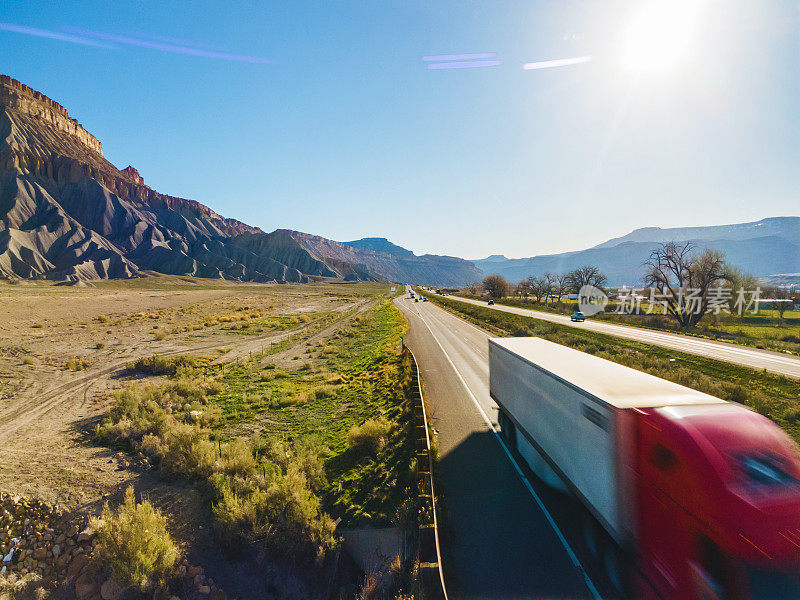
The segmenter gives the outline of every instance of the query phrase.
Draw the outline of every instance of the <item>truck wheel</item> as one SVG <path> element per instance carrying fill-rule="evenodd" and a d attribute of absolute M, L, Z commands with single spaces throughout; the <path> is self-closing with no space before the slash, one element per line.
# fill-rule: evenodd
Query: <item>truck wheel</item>
<path fill-rule="evenodd" d="M 604 545 L 602 559 L 604 570 L 610 582 L 616 591 L 627 597 L 628 589 L 626 573 L 620 550 L 612 540 L 608 539 Z"/>
<path fill-rule="evenodd" d="M 600 539 L 597 526 L 592 516 L 587 512 L 583 520 L 583 536 L 585 545 L 591 557 L 595 559 L 598 559 L 600 555 Z"/>
<path fill-rule="evenodd" d="M 500 427 L 502 436 L 504 440 L 511 449 L 515 448 L 515 436 L 514 425 L 510 418 L 506 414 L 503 410 L 500 410 L 498 414 L 498 423 Z"/>

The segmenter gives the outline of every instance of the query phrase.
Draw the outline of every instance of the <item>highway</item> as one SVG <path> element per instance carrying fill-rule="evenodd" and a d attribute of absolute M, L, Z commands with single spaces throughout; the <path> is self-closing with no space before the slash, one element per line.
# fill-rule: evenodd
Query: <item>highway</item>
<path fill-rule="evenodd" d="M 447 295 L 448 299 L 561 324 L 671 349 L 710 358 L 760 370 L 765 369 L 770 372 L 800 379 L 800 357 L 787 354 L 743 346 L 730 343 L 707 340 L 686 335 L 668 333 L 637 327 L 615 324 L 589 318 L 584 322 L 572 322 L 569 316 L 496 304 L 488 306 L 486 302 Z"/>
<path fill-rule="evenodd" d="M 426 400 L 430 410 L 440 457 L 437 484 L 442 495 L 442 547 L 444 574 L 450 599 L 498 599 L 551 598 L 589 599 L 610 598 L 608 583 L 598 567 L 584 564 L 580 540 L 581 507 L 572 499 L 545 487 L 514 460 L 497 435 L 497 406 L 488 395 L 488 333 L 429 302 L 415 302 L 406 296 L 395 299 L 395 303 L 407 317 L 410 328 L 405 341 L 414 353 L 420 366 Z"/>

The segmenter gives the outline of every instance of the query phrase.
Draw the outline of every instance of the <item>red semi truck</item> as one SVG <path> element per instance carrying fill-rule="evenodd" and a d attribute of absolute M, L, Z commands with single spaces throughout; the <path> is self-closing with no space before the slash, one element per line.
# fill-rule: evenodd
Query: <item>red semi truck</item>
<path fill-rule="evenodd" d="M 604 565 L 611 581 L 638 599 L 775 600 L 800 598 L 800 448 L 775 424 L 752 410 L 630 368 L 538 338 L 503 338 L 489 340 L 490 394 L 499 407 L 499 423 L 503 436 L 544 482 L 574 494 L 586 508 L 584 531 L 586 551 Z"/>

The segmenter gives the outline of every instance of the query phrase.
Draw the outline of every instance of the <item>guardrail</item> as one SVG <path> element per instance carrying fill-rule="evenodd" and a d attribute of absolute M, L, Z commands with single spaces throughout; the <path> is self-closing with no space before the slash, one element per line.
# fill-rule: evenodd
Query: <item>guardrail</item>
<path fill-rule="evenodd" d="M 408 352 L 413 360 L 416 377 L 416 394 L 413 393 L 418 465 L 419 495 L 421 506 L 419 520 L 419 559 L 420 577 L 427 600 L 448 600 L 443 572 L 439 536 L 436 500 L 428 417 L 422 392 L 419 367 L 413 352 L 403 343 L 404 350 Z"/>

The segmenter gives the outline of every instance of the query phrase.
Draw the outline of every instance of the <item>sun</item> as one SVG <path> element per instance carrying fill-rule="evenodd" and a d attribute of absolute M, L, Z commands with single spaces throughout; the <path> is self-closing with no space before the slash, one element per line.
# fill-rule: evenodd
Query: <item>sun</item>
<path fill-rule="evenodd" d="M 690 53 L 700 0 L 649 0 L 641 3 L 630 24 L 623 40 L 622 61 L 628 69 L 639 74 L 660 73 L 673 70 L 686 61 Z"/>

